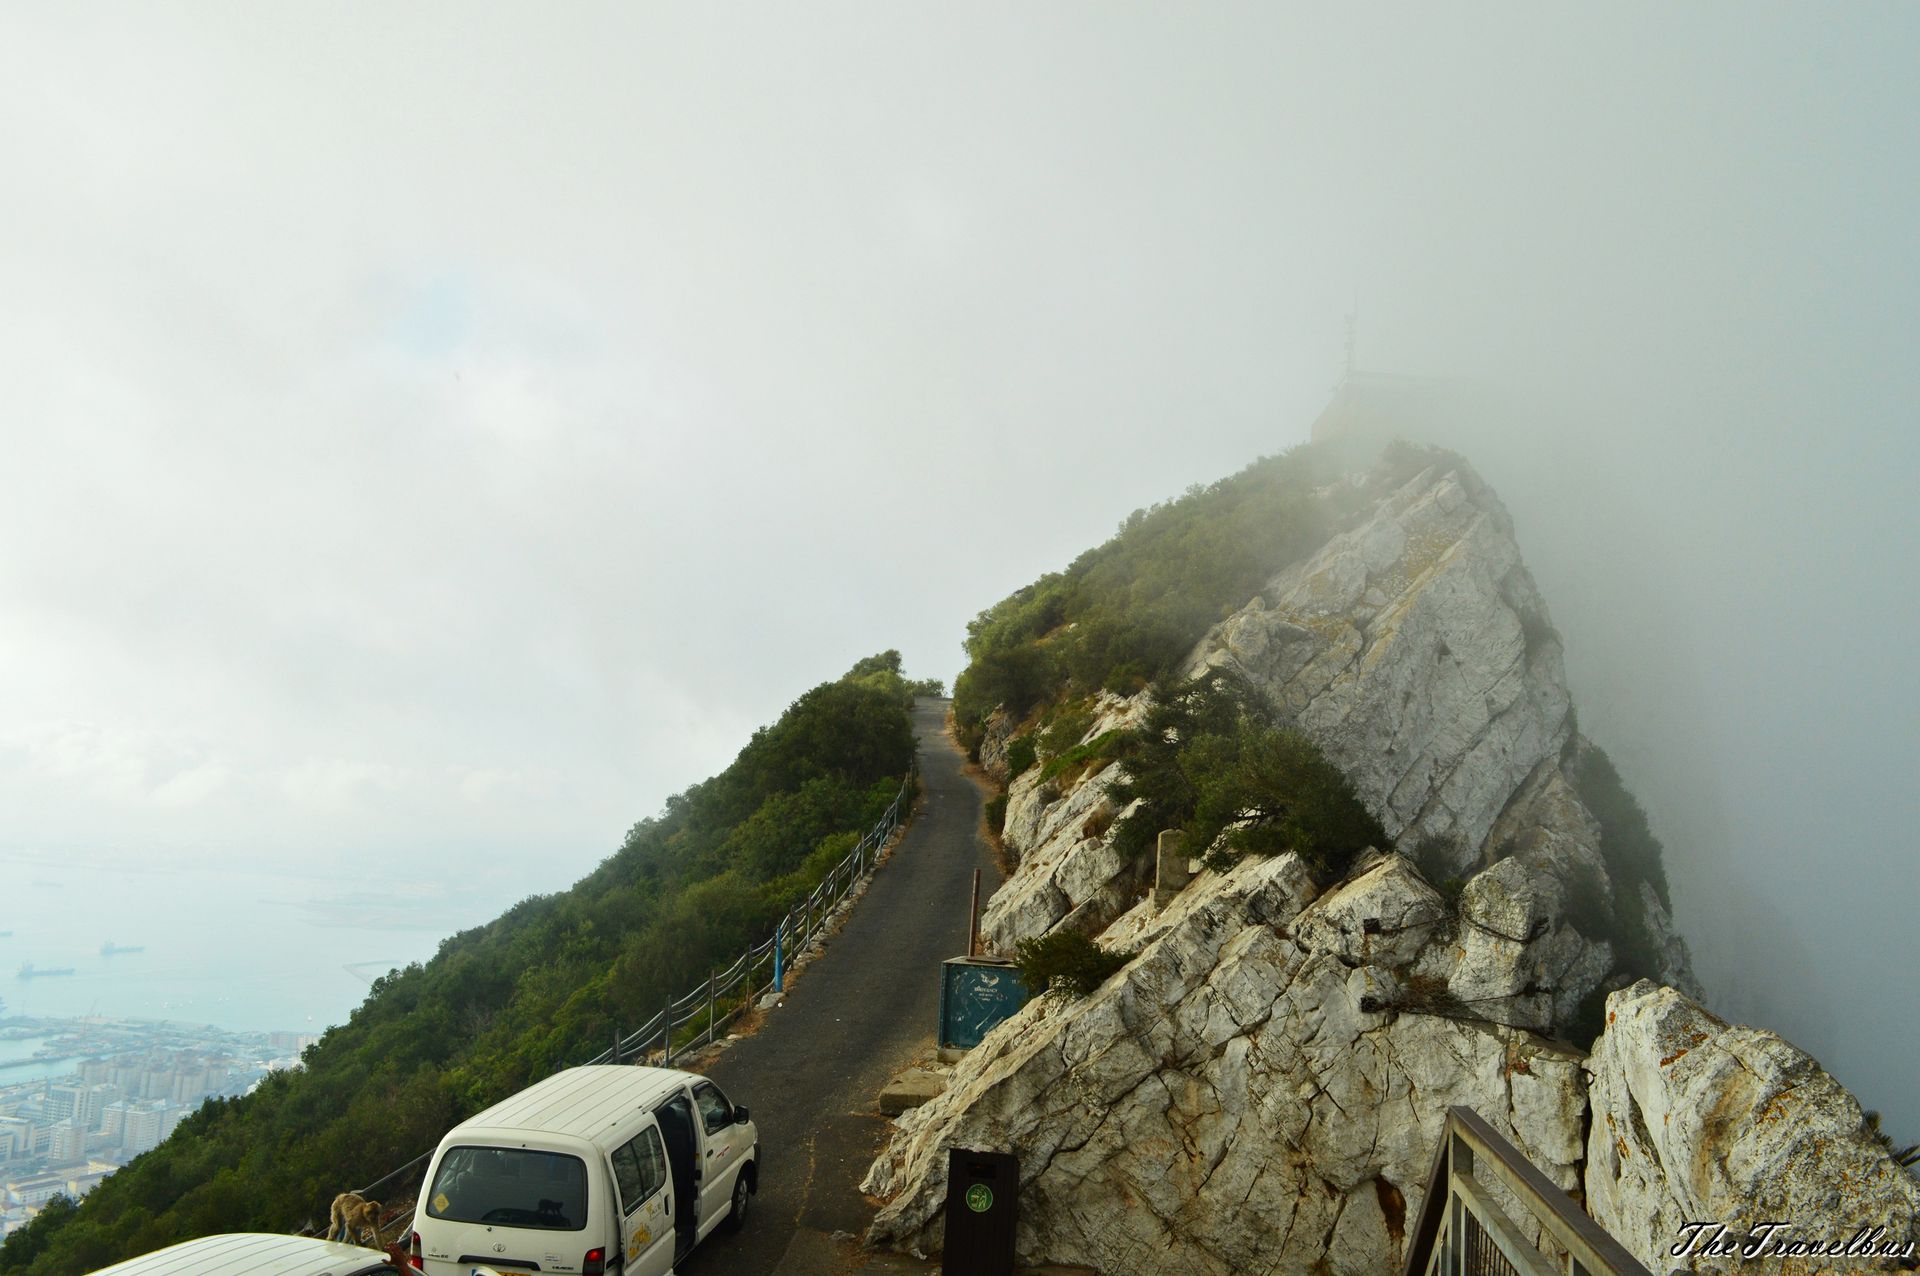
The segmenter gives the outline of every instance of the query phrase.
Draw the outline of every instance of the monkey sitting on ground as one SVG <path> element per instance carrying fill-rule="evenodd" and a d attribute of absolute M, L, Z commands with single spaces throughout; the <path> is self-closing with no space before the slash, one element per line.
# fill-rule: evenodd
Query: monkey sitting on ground
<path fill-rule="evenodd" d="M 380 1244 L 378 1216 L 381 1208 L 379 1201 L 365 1199 L 353 1191 L 340 1193 L 332 1202 L 327 1238 L 351 1243 L 355 1229 L 364 1234 L 371 1234 L 373 1247 L 378 1248 Z"/>

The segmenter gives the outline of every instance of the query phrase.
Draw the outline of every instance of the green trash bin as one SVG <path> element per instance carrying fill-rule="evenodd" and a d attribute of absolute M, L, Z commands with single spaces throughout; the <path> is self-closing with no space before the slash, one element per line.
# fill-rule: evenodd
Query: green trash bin
<path fill-rule="evenodd" d="M 1029 993 L 1016 965 L 1004 959 L 979 957 L 958 957 L 943 962 L 938 1045 L 947 1049 L 971 1049 L 995 1026 L 1019 1010 L 1027 1002 Z"/>
<path fill-rule="evenodd" d="M 1018 1160 L 1014 1154 L 949 1148 L 948 1187 L 945 1208 L 945 1235 L 942 1262 L 943 1276 L 1011 1276 L 1014 1269 L 1018 1187 Z"/>

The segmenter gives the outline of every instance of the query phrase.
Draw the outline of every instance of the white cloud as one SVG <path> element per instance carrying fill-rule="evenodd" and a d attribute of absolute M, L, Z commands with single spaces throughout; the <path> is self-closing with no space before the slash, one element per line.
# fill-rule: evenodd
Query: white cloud
<path fill-rule="evenodd" d="M 280 777 L 280 789 L 296 804 L 332 811 L 354 809 L 373 796 L 393 793 L 407 786 L 413 777 L 405 769 L 380 763 L 338 758 L 307 760 L 287 769 Z"/>

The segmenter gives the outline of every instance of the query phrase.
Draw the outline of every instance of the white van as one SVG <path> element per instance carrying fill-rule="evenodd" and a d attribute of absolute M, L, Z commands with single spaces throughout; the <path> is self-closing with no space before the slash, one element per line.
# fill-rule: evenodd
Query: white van
<path fill-rule="evenodd" d="M 429 1276 L 466 1276 L 478 1267 L 506 1273 L 661 1276 L 723 1222 L 737 1228 L 744 1220 L 757 1185 L 758 1133 L 745 1108 L 735 1108 L 709 1079 L 676 1070 L 603 1064 L 564 1070 L 465 1121 L 445 1135 L 428 1166 L 409 1241 L 413 1266 Z"/>
<path fill-rule="evenodd" d="M 403 1271 L 381 1252 L 314 1238 L 267 1234 L 223 1234 L 191 1240 L 98 1270 L 92 1276 L 399 1276 Z"/>

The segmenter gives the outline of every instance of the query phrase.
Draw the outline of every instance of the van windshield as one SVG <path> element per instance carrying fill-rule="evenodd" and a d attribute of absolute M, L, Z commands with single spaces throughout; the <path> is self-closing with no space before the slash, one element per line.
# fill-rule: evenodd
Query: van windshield
<path fill-rule="evenodd" d="M 567 1154 L 518 1148 L 456 1146 L 445 1153 L 426 1203 L 429 1217 L 457 1222 L 490 1224 L 519 1228 L 555 1230 L 582 1230 L 588 1221 L 586 1167 L 580 1158 Z"/>

